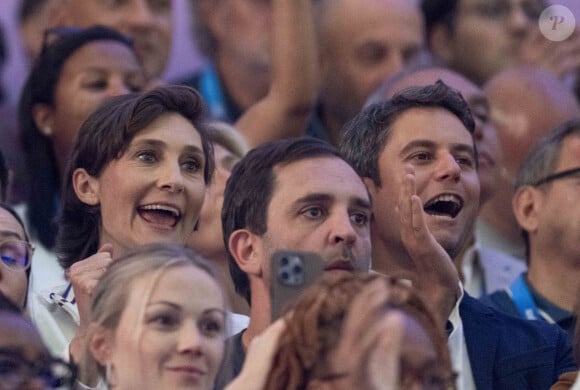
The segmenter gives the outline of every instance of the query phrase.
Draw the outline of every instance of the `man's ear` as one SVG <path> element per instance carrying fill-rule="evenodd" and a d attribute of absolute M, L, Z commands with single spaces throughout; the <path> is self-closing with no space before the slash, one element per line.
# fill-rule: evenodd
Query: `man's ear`
<path fill-rule="evenodd" d="M 93 357 L 100 365 L 105 366 L 111 360 L 112 348 L 114 344 L 114 336 L 112 331 L 101 326 L 93 325 L 94 327 L 90 329 L 90 338 L 88 344 L 88 348 Z"/>
<path fill-rule="evenodd" d="M 229 249 L 239 268 L 247 274 L 249 275 L 262 276 L 261 246 L 259 244 L 260 237 L 253 233 L 247 229 L 240 229 L 235 231 L 230 235 L 229 242 Z"/>
<path fill-rule="evenodd" d="M 54 109 L 50 105 L 42 103 L 38 103 L 32 106 L 32 111 L 33 119 L 37 127 L 44 136 L 51 138 L 53 134 L 54 128 Z"/>
<path fill-rule="evenodd" d="M 442 61 L 443 63 L 448 64 L 452 61 L 453 57 L 452 40 L 453 39 L 452 34 L 448 27 L 442 24 L 439 24 L 434 26 L 429 37 L 428 38 L 429 42 L 427 42 L 429 46 L 430 50 L 436 58 Z"/>
<path fill-rule="evenodd" d="M 362 177 L 363 182 L 371 196 L 375 194 L 377 189 L 376 187 L 377 187 L 375 183 L 372 178 L 368 177 Z"/>
<path fill-rule="evenodd" d="M 73 178 L 72 176 L 74 190 L 78 198 L 84 203 L 93 206 L 98 205 L 100 201 L 99 194 L 99 183 L 97 179 L 92 176 L 83 168 L 77 168 L 73 173 Z"/>
<path fill-rule="evenodd" d="M 512 209 L 516 219 L 521 228 L 530 233 L 535 232 L 538 228 L 539 223 L 538 216 L 543 206 L 543 192 L 531 186 L 525 186 L 518 189 L 512 198 Z"/>

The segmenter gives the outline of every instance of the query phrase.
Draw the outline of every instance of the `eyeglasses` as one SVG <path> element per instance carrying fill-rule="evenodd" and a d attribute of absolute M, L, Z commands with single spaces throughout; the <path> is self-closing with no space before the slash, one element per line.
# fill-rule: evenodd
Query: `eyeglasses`
<path fill-rule="evenodd" d="M 20 270 L 25 270 L 29 268 L 31 263 L 31 259 L 34 251 L 34 246 L 26 241 L 15 239 L 9 239 L 0 241 L 0 257 L 4 265 L 11 269 Z"/>
<path fill-rule="evenodd" d="M 490 20 L 503 22 L 507 20 L 518 7 L 529 20 L 537 20 L 540 16 L 543 10 L 543 6 L 542 2 L 534 0 L 522 2 L 518 4 L 504 0 L 487 0 L 474 4 L 466 11 Z"/>
<path fill-rule="evenodd" d="M 553 181 L 572 177 L 580 179 L 580 167 L 570 169 L 566 170 L 549 175 L 546 177 L 531 184 L 532 186 L 536 187 Z"/>
<path fill-rule="evenodd" d="M 20 388 L 26 381 L 34 379 L 40 379 L 46 388 L 55 389 L 72 389 L 76 379 L 77 371 L 74 365 L 67 363 L 60 359 L 53 358 L 36 362 L 31 362 L 27 360 L 17 352 L 9 350 L 0 350 L 0 382 L 8 388 Z"/>

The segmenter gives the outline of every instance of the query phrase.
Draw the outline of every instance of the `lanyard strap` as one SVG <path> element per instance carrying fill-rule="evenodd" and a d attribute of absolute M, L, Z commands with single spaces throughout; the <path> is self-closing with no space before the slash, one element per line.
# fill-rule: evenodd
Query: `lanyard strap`
<path fill-rule="evenodd" d="M 512 284 L 509 288 L 509 291 L 513 301 L 516 306 L 521 317 L 531 320 L 543 320 L 529 290 L 524 278 L 524 274 L 521 274 Z"/>
<path fill-rule="evenodd" d="M 201 73 L 199 86 L 200 92 L 206 103 L 211 117 L 218 120 L 224 121 L 228 121 L 223 94 L 217 74 L 213 65 L 209 64 Z"/>

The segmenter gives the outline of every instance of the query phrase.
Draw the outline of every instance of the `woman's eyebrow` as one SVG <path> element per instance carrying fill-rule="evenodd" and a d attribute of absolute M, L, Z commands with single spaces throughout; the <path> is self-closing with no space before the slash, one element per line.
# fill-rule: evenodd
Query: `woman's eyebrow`
<path fill-rule="evenodd" d="M 0 232 L 0 238 L 16 238 L 21 240 L 25 239 L 18 234 L 18 233 L 11 231 L 3 230 L 1 231 Z"/>

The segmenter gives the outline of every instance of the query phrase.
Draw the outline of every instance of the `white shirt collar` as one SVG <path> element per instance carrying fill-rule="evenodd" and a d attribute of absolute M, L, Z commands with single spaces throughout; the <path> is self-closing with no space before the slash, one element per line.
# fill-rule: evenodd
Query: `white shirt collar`
<path fill-rule="evenodd" d="M 448 338 L 448 344 L 453 370 L 458 375 L 456 382 L 457 390 L 476 390 L 468 354 L 462 322 L 459 311 L 459 307 L 464 295 L 462 283 L 460 281 L 461 294 L 457 301 L 455 306 L 450 314 L 449 320 L 454 328 Z"/>

